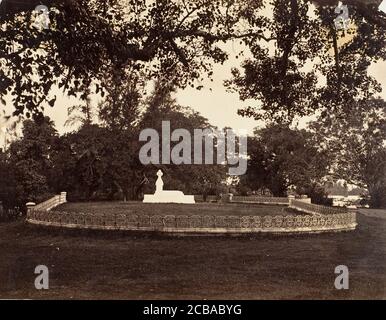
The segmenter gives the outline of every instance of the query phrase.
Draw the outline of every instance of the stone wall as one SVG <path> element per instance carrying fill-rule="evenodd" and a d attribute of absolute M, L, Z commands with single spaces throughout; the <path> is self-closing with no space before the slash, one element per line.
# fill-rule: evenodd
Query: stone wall
<path fill-rule="evenodd" d="M 354 230 L 357 226 L 356 217 L 356 212 L 351 212 L 344 208 L 334 208 L 311 204 L 308 198 L 302 199 L 270 197 L 243 197 L 237 196 L 232 198 L 230 202 L 255 203 L 286 204 L 290 207 L 308 214 L 267 216 L 240 216 L 184 215 L 146 215 L 124 214 L 98 214 L 56 211 L 50 211 L 53 207 L 66 202 L 66 192 L 62 193 L 38 205 L 30 204 L 27 214 L 27 221 L 33 224 L 71 228 L 121 230 L 154 231 L 170 233 L 195 233 L 199 234 L 212 233 L 232 233 L 236 234 L 249 233 L 310 233 L 332 231 Z"/>
<path fill-rule="evenodd" d="M 71 228 L 94 229 L 126 230 L 149 231 L 155 231 L 171 233 L 198 233 L 196 234 L 215 233 L 219 234 L 226 233 L 234 233 L 238 234 L 245 233 L 309 233 L 331 231 L 335 231 L 354 230 L 356 226 L 356 213 L 352 212 L 330 215 L 316 215 L 312 216 L 308 215 L 268 216 L 215 216 L 207 215 L 203 216 L 193 215 L 178 215 L 180 216 L 168 215 L 163 216 L 157 215 L 143 215 L 121 214 L 102 215 L 83 213 L 74 213 L 55 211 L 46 211 L 30 210 L 27 215 L 27 221 L 33 224 Z"/>

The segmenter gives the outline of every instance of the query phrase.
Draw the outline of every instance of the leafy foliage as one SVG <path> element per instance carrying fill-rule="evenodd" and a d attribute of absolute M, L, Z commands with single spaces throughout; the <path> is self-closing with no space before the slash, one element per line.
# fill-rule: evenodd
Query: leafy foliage
<path fill-rule="evenodd" d="M 257 190 L 267 188 L 276 196 L 285 196 L 288 189 L 293 189 L 299 194 L 307 194 L 312 197 L 322 185 L 323 178 L 327 173 L 329 162 L 325 152 L 318 150 L 314 143 L 312 135 L 308 132 L 304 130 L 291 129 L 284 125 L 273 125 L 263 129 L 257 130 L 254 137 L 250 138 L 249 145 L 249 152 L 248 170 L 245 178 L 241 181 L 253 190 Z"/>
<path fill-rule="evenodd" d="M 297 117 L 312 115 L 317 111 L 324 117 L 333 114 L 344 116 L 350 112 L 350 106 L 357 101 L 363 101 L 380 92 L 381 88 L 378 82 L 366 73 L 371 63 L 386 58 L 386 17 L 373 5 L 363 6 L 359 1 L 349 1 L 351 25 L 347 31 L 335 30 L 333 19 L 337 16 L 334 12 L 336 4 L 313 7 L 307 0 L 274 0 L 271 4 L 273 8 L 273 16 L 267 19 L 263 29 L 267 43 L 245 39 L 244 42 L 249 48 L 254 58 L 243 61 L 242 70 L 232 69 L 233 78 L 225 82 L 229 89 L 238 92 L 242 100 L 253 99 L 257 101 L 257 105 L 248 107 L 239 111 L 241 115 L 258 119 L 273 120 L 281 122 L 291 122 Z"/>
<path fill-rule="evenodd" d="M 386 144 L 386 102 L 379 99 L 374 99 L 360 103 L 354 104 L 351 109 L 350 114 L 343 118 L 331 115 L 324 121 L 320 120 L 312 124 L 311 126 L 315 133 L 320 145 L 330 156 L 334 164 L 332 168 L 332 172 L 335 179 L 344 179 L 348 182 L 358 186 L 367 188 L 371 197 L 372 205 L 377 207 L 386 205 Z"/>
<path fill-rule="evenodd" d="M 46 117 L 41 125 L 37 125 L 34 121 L 28 120 L 24 121 L 23 128 L 23 137 L 11 144 L 9 151 L 3 158 L 2 175 L 9 178 L 1 186 L 7 190 L 2 193 L 9 196 L 3 196 L 4 200 L 13 205 L 24 206 L 25 202 L 30 201 L 41 202 L 51 195 L 50 191 L 49 178 L 52 168 L 52 161 L 53 147 L 57 138 L 57 133 L 53 126 L 53 123 Z"/>
<path fill-rule="evenodd" d="M 38 119 L 41 115 L 43 101 L 54 106 L 55 98 L 50 95 L 51 89 L 57 86 L 70 95 L 76 95 L 85 99 L 87 90 L 93 87 L 95 93 L 104 92 L 103 80 L 116 70 L 124 71 L 133 67 L 142 70 L 150 79 L 161 74 L 172 83 L 182 87 L 193 84 L 193 80 L 212 75 L 211 67 L 213 62 L 223 62 L 228 56 L 217 44 L 228 39 L 244 36 L 238 20 L 239 12 L 247 10 L 248 3 L 237 1 L 228 1 L 188 0 L 182 1 L 160 0 L 150 2 L 143 0 L 118 1 L 114 0 L 56 0 L 46 1 L 46 5 L 50 7 L 50 29 L 38 30 L 32 26 L 33 17 L 32 10 L 40 1 L 33 0 L 26 4 L 4 0 L 0 8 L 2 12 L 0 23 L 4 24 L 0 31 L 0 55 L 1 67 L 0 98 L 11 93 L 16 114 L 25 113 L 28 117 L 31 113 Z M 258 8 L 262 3 L 256 1 L 252 7 Z"/>
<path fill-rule="evenodd" d="M 142 117 L 140 124 L 140 128 L 152 128 L 161 133 L 162 132 L 161 125 L 162 121 L 170 121 L 172 131 L 176 129 L 183 128 L 189 131 L 192 138 L 194 134 L 194 129 L 204 129 L 209 128 L 216 129 L 208 122 L 209 121 L 191 108 L 178 105 L 172 95 L 176 89 L 159 81 L 155 85 L 154 91 L 147 101 L 148 108 Z M 193 194 L 219 194 L 221 189 L 221 184 L 226 177 L 226 167 L 221 165 L 214 164 L 200 165 L 189 164 L 179 165 L 172 164 L 168 165 L 160 165 L 151 169 L 147 168 L 149 180 L 153 182 L 156 171 L 160 168 L 165 172 L 164 179 L 168 186 L 168 188 L 180 190 Z M 177 143 L 171 142 L 171 149 Z"/>

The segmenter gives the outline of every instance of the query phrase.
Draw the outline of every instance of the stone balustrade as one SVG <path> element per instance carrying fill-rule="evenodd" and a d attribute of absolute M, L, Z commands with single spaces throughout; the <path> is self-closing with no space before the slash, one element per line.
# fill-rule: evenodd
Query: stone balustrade
<path fill-rule="evenodd" d="M 99 214 L 57 211 L 50 211 L 53 207 L 66 202 L 66 193 L 62 193 L 38 205 L 28 204 L 27 221 L 33 224 L 70 228 L 120 230 L 153 231 L 172 233 L 222 234 L 231 233 L 235 234 L 252 233 L 313 233 L 355 230 L 357 224 L 355 211 L 349 211 L 345 208 L 335 208 L 312 204 L 309 198 L 297 199 L 293 197 L 286 198 L 270 197 L 231 197 L 230 202 L 241 202 L 279 204 L 286 204 L 291 208 L 302 211 L 295 215 L 245 216 L 197 215 L 158 215 L 114 214 Z"/>
<path fill-rule="evenodd" d="M 245 233 L 308 233 L 332 231 L 354 230 L 356 225 L 356 212 L 349 212 L 331 215 L 288 215 L 266 216 L 219 216 L 205 215 L 201 216 L 197 215 L 148 215 L 116 214 L 106 215 L 84 213 L 53 211 L 46 211 L 30 210 L 26 216 L 29 223 L 42 225 L 72 228 L 95 229 L 126 230 L 149 231 L 154 231 L 174 233 L 234 233 L 238 234 Z"/>
<path fill-rule="evenodd" d="M 28 212 L 29 211 L 33 210 L 38 211 L 49 211 L 53 208 L 61 204 L 63 204 L 67 202 L 67 193 L 65 192 L 61 192 L 61 193 L 43 202 L 36 205 L 35 203 L 31 202 L 30 202 L 26 204 Z"/>
<path fill-rule="evenodd" d="M 289 207 L 297 210 L 300 211 L 314 215 L 324 215 L 339 214 L 343 214 L 348 212 L 348 209 L 344 207 L 340 207 L 338 208 L 334 207 L 330 207 L 319 205 L 308 203 L 303 200 L 291 199 L 290 198 Z"/>

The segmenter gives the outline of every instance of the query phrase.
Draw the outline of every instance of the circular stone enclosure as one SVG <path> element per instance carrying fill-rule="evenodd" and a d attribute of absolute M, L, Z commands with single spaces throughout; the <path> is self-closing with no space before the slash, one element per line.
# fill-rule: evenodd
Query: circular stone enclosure
<path fill-rule="evenodd" d="M 121 203 L 117 202 L 73 203 L 68 203 L 59 206 L 50 211 L 44 210 L 28 210 L 27 221 L 33 224 L 56 227 L 104 230 L 117 230 L 140 231 L 162 232 L 174 234 L 237 234 L 260 233 L 312 233 L 346 231 L 353 230 L 357 227 L 356 213 L 343 208 L 339 209 L 319 206 L 294 200 L 289 206 L 273 205 L 265 205 L 248 203 L 200 203 L 187 205 L 183 204 L 145 204 L 138 202 Z"/>

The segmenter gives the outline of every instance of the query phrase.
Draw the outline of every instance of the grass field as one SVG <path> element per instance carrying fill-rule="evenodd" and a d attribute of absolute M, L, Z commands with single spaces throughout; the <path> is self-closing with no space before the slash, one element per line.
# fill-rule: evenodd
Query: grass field
<path fill-rule="evenodd" d="M 22 221 L 0 224 L 0 298 L 67 298 L 166 299 L 280 299 L 284 298 L 299 299 L 331 298 L 335 299 L 386 298 L 386 213 L 365 212 L 358 215 L 358 230 L 351 232 L 294 236 L 202 237 L 175 237 L 133 233 L 122 233 L 111 231 L 88 231 L 53 229 L 29 225 Z M 46 265 L 50 271 L 50 290 L 39 291 L 34 288 L 34 267 L 40 264 Z M 350 271 L 350 290 L 338 290 L 334 289 L 335 266 L 345 264 Z"/>
<path fill-rule="evenodd" d="M 124 213 L 128 214 L 167 215 L 285 215 L 294 214 L 294 211 L 290 211 L 286 206 L 230 203 L 225 204 L 211 203 L 181 204 L 156 204 L 136 202 L 84 202 L 82 203 L 67 203 L 59 206 L 54 209 L 55 210 L 71 212 L 78 212 L 98 214 L 119 214 Z"/>

